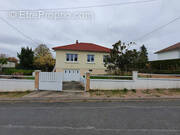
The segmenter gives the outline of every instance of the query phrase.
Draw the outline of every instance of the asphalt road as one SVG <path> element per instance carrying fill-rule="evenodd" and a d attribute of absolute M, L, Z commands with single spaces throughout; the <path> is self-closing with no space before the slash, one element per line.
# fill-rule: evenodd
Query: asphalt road
<path fill-rule="evenodd" d="M 118 135 L 122 134 L 123 135 L 180 135 L 180 101 L 164 101 L 162 102 L 158 101 L 140 102 L 124 102 L 92 103 L 0 103 L 0 135 Z"/>

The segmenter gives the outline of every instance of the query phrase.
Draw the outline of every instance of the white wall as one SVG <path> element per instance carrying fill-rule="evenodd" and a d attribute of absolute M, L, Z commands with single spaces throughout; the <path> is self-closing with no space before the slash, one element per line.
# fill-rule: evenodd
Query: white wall
<path fill-rule="evenodd" d="M 157 54 L 158 58 L 158 60 L 163 60 L 172 59 L 176 59 L 180 58 L 180 50 L 175 50 L 173 51 L 172 51 L 160 53 Z"/>
<path fill-rule="evenodd" d="M 137 78 L 137 72 L 133 72 L 133 80 L 120 80 L 102 79 L 91 79 L 90 82 L 90 89 L 107 90 L 118 90 L 126 88 L 127 89 L 154 89 L 159 88 L 163 89 L 176 88 L 180 88 L 180 79 L 168 79 L 146 78 Z"/>
<path fill-rule="evenodd" d="M 13 62 L 9 62 L 6 64 L 2 65 L 3 68 L 15 68 L 15 63 Z"/>
<path fill-rule="evenodd" d="M 0 91 L 21 91 L 34 90 L 34 80 L 28 80 L 12 79 L 0 79 Z"/>

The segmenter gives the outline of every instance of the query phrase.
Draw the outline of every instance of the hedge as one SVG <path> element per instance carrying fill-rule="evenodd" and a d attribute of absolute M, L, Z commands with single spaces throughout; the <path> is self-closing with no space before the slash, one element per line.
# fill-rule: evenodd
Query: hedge
<path fill-rule="evenodd" d="M 11 75 L 15 74 L 19 75 L 17 74 L 28 75 L 33 75 L 31 74 L 35 71 L 33 70 L 26 70 L 22 69 L 8 68 L 3 68 L 1 74 L 7 75 Z"/>
<path fill-rule="evenodd" d="M 180 59 L 174 59 L 170 60 L 162 60 L 154 61 L 150 61 L 150 66 L 152 70 L 169 70 L 167 71 L 171 70 L 175 70 L 173 71 L 178 70 L 180 70 Z"/>
<path fill-rule="evenodd" d="M 159 74 L 180 74 L 180 70 L 151 70 L 145 69 L 147 70 L 137 70 L 141 73 L 146 73 Z"/>

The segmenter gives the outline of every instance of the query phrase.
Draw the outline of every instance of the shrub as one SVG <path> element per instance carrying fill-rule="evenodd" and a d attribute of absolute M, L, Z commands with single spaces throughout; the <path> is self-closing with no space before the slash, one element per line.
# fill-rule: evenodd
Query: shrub
<path fill-rule="evenodd" d="M 35 71 L 33 70 L 26 70 L 22 69 L 8 68 L 3 68 L 2 73 L 0 74 L 9 75 L 33 75 L 31 74 Z"/>
<path fill-rule="evenodd" d="M 132 92 L 136 93 L 136 89 L 132 89 Z"/>
<path fill-rule="evenodd" d="M 124 93 L 127 93 L 128 91 L 127 87 L 126 89 L 125 87 L 123 90 Z"/>

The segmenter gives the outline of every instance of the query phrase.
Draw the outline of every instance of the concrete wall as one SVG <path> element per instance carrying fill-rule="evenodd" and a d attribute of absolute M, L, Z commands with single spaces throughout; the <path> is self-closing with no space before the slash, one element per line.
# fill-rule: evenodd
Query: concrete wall
<path fill-rule="evenodd" d="M 82 76 L 85 72 L 88 72 L 90 68 L 91 69 L 93 70 L 92 73 L 93 74 L 102 74 L 107 73 L 105 72 L 106 68 L 105 66 L 104 68 L 103 57 L 103 56 L 109 54 L 107 53 L 90 52 L 80 51 L 63 51 L 59 50 L 57 51 L 56 52 L 56 71 L 58 72 L 62 72 L 66 69 L 73 69 L 80 70 Z M 78 54 L 78 61 L 76 62 L 67 62 L 66 59 L 66 55 L 67 53 Z M 94 63 L 88 63 L 87 60 L 87 55 L 90 54 L 91 54 L 95 56 L 95 60 Z"/>
<path fill-rule="evenodd" d="M 0 92 L 5 91 L 21 91 L 34 90 L 34 80 L 28 80 L 12 79 L 0 79 Z"/>
<path fill-rule="evenodd" d="M 180 88 L 180 79 L 157 79 L 150 78 L 146 79 L 142 78 L 136 78 L 137 74 L 135 74 L 133 78 L 133 80 L 120 80 L 102 79 L 91 79 L 90 82 L 90 89 L 108 90 L 123 89 L 125 88 L 130 89 L 150 89 L 163 88 L 167 89 L 172 88 Z"/>
<path fill-rule="evenodd" d="M 172 59 L 176 59 L 180 58 L 180 50 L 175 50 L 173 51 L 172 51 L 160 53 L 157 54 L 158 58 L 158 60 L 165 60 Z"/>

